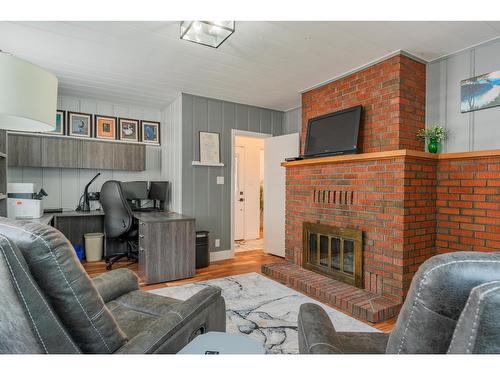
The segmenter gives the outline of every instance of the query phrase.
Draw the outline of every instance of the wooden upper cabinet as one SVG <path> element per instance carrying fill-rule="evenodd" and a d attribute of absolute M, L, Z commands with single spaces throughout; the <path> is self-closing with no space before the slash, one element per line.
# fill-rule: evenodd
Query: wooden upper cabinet
<path fill-rule="evenodd" d="M 80 168 L 81 166 L 80 159 L 81 161 L 81 140 L 75 139 L 67 139 L 56 137 L 41 137 L 42 151 L 41 153 L 42 157 L 41 167 L 48 167 L 71 168 Z"/>
<path fill-rule="evenodd" d="M 113 147 L 114 169 L 118 170 L 137 171 L 141 171 L 145 170 L 145 146 L 140 144 L 113 143 Z"/>
<path fill-rule="evenodd" d="M 41 158 L 41 137 L 31 135 L 9 134 L 7 135 L 8 143 L 8 166 L 15 167 L 42 167 Z"/>
<path fill-rule="evenodd" d="M 75 168 L 133 171 L 145 171 L 145 145 L 141 144 L 123 143 L 105 141 L 77 139 L 67 137 L 45 136 L 11 133 L 8 136 L 8 165 L 14 167 L 40 167 Z"/>
<path fill-rule="evenodd" d="M 114 169 L 113 153 L 113 144 L 108 142 L 90 141 L 82 141 L 81 168 L 96 169 Z"/>

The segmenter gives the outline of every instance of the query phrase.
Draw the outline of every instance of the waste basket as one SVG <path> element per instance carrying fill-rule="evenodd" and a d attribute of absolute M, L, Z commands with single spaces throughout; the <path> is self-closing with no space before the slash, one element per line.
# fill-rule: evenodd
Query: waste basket
<path fill-rule="evenodd" d="M 101 261 L 103 254 L 103 241 L 104 233 L 84 233 L 85 245 L 85 255 L 86 261 L 91 262 Z"/>

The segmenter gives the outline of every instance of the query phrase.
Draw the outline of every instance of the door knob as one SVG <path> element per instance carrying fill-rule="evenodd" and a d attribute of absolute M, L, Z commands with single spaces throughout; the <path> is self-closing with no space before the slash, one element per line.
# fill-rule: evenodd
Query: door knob
<path fill-rule="evenodd" d="M 242 202 L 244 201 L 244 198 L 239 198 L 239 201 Z"/>

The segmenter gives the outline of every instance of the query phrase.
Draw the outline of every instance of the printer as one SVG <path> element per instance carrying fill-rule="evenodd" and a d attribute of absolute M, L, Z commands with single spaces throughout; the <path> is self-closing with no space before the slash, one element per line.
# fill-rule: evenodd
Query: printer
<path fill-rule="evenodd" d="M 34 183 L 8 183 L 8 217 L 12 219 L 29 219 L 40 218 L 43 214 L 43 203 L 42 198 L 48 194 L 42 189 L 37 193 L 36 184 Z"/>

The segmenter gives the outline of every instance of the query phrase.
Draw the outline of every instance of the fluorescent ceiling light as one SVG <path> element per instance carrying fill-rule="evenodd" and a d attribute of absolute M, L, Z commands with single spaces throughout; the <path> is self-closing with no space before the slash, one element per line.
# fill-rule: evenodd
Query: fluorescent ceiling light
<path fill-rule="evenodd" d="M 234 21 L 182 21 L 180 25 L 180 38 L 189 41 L 212 47 L 217 49 L 234 31 Z"/>
<path fill-rule="evenodd" d="M 52 74 L 35 65 L 4 52 L 0 51 L 0 129 L 35 132 L 55 130 L 58 82 L 57 78 Z"/>

